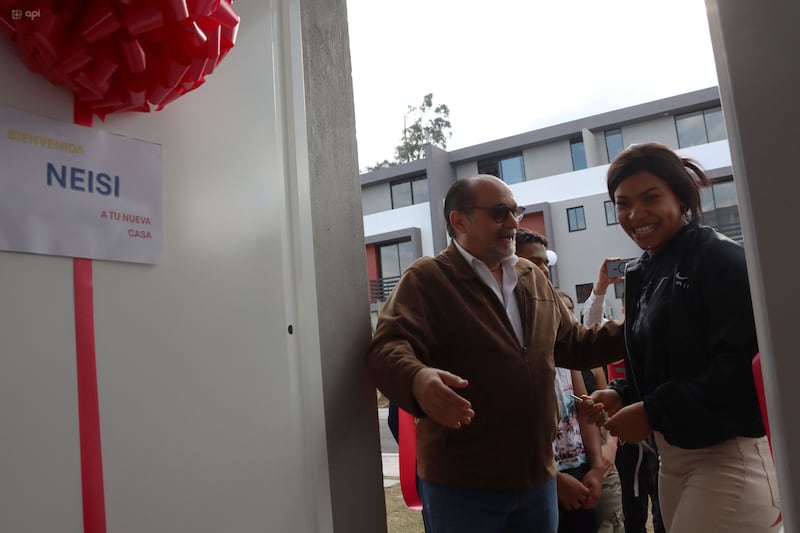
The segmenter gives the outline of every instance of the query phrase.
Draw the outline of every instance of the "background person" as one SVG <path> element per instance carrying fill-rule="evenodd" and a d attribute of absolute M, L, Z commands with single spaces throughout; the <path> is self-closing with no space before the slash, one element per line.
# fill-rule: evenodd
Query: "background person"
<path fill-rule="evenodd" d="M 659 461 L 653 437 L 647 439 L 648 447 L 641 443 L 619 443 L 617 437 L 611 435 L 603 428 L 604 436 L 603 453 L 607 458 L 614 449 L 618 487 L 612 488 L 607 492 L 609 501 L 602 501 L 601 506 L 609 508 L 604 512 L 604 520 L 599 529 L 600 533 L 610 532 L 621 533 L 623 526 L 625 533 L 647 533 L 648 508 L 651 512 L 654 533 L 664 533 L 665 529 L 661 515 L 658 497 L 658 475 Z M 592 291 L 584 304 L 582 322 L 587 325 L 604 322 L 605 296 L 610 285 L 622 281 L 622 277 L 609 277 L 606 264 L 619 258 L 608 258 L 603 261 Z M 584 375 L 589 394 L 598 389 L 606 389 L 608 382 L 608 375 L 601 369 L 592 369 L 592 380 Z M 621 371 L 624 377 L 624 361 L 614 363 L 614 378 Z M 622 520 L 617 518 L 621 512 Z"/>
<path fill-rule="evenodd" d="M 601 448 L 600 434 L 596 426 L 586 417 L 578 417 L 574 395 L 583 396 L 588 394 L 581 372 L 556 367 L 556 391 L 561 413 L 556 440 L 553 445 L 557 469 L 557 489 L 559 505 L 559 533 L 596 533 L 598 529 L 598 511 L 597 507 L 601 500 L 604 477 L 612 464 L 604 460 Z M 558 294 L 564 304 L 570 311 L 574 311 L 574 302 L 568 294 L 559 289 Z"/>
<path fill-rule="evenodd" d="M 550 278 L 549 259 L 547 252 L 548 241 L 543 235 L 524 228 L 518 228 L 516 235 L 516 255 L 530 261 L 542 271 L 548 279 Z"/>
<path fill-rule="evenodd" d="M 595 368 L 590 371 L 568 371 L 557 368 L 556 392 L 563 397 L 561 404 L 562 420 L 559 427 L 569 427 L 570 422 L 575 429 L 571 432 L 560 431 L 554 446 L 558 471 L 557 486 L 559 497 L 559 531 L 600 531 L 604 533 L 622 533 L 623 521 L 620 482 L 615 466 L 617 438 L 613 437 L 604 438 L 604 431 L 591 428 L 585 417 L 577 417 L 574 397 L 569 394 L 574 391 L 579 396 L 591 392 L 584 381 L 584 376 L 595 382 L 594 373 L 606 377 L 601 368 Z M 538 233 L 520 227 L 516 236 L 516 255 L 531 261 L 550 279 L 549 258 L 547 254 L 548 240 Z M 590 473 L 589 464 L 602 469 L 599 505 L 595 505 L 595 492 L 590 499 L 588 488 L 581 490 L 581 486 L 573 483 L 573 478 L 583 481 L 586 474 L 585 487 L 595 488 L 596 471 Z M 558 294 L 567 308 L 574 313 L 574 301 L 566 292 L 559 290 Z M 567 447 L 574 450 L 584 447 L 587 457 L 580 455 L 576 457 L 558 449 Z M 568 393 L 562 391 L 573 389 Z"/>
<path fill-rule="evenodd" d="M 645 253 L 627 266 L 625 278 L 625 321 L 627 381 L 617 383 L 613 390 L 597 391 L 591 396 L 613 415 L 605 426 L 624 441 L 639 442 L 654 432 L 660 453 L 659 494 L 662 515 L 667 531 L 681 533 L 716 531 L 755 533 L 772 531 L 781 511 L 773 462 L 762 422 L 750 363 L 758 349 L 744 253 L 738 244 L 700 223 L 700 187 L 709 182 L 696 163 L 655 142 L 633 146 L 620 153 L 609 166 L 607 178 L 609 195 L 614 202 L 620 226 Z"/>
<path fill-rule="evenodd" d="M 446 195 L 444 213 L 452 244 L 436 257 L 422 257 L 406 270 L 383 308 L 367 356 L 368 371 L 378 388 L 400 407 L 418 416 L 417 437 L 419 488 L 428 533 L 526 533 L 531 531 L 555 533 L 557 526 L 555 467 L 552 448 L 556 426 L 555 366 L 589 368 L 615 359 L 622 346 L 621 324 L 617 321 L 587 329 L 564 307 L 544 275 L 529 262 L 515 257 L 515 233 L 522 213 L 509 187 L 496 177 L 485 175 L 456 181 Z"/>
<path fill-rule="evenodd" d="M 586 395 L 587 390 L 583 382 L 581 372 L 557 367 L 555 385 L 560 415 L 556 439 L 553 443 L 557 472 L 556 479 L 559 518 L 558 533 L 596 533 L 598 524 L 596 508 L 602 495 L 603 477 L 608 467 L 603 458 L 598 429 L 585 417 L 578 417 L 573 394 Z M 548 242 L 544 235 L 519 227 L 516 236 L 516 255 L 530 261 L 549 279 L 549 259 L 546 253 Z M 569 311 L 574 313 L 574 302 L 568 294 L 559 290 L 557 294 Z"/>

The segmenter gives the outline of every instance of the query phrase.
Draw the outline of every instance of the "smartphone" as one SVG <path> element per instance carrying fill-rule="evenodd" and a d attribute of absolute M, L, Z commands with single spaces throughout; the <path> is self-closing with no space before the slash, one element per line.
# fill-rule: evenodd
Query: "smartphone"
<path fill-rule="evenodd" d="M 613 261 L 609 261 L 606 265 L 606 269 L 607 273 L 610 278 L 623 277 L 625 274 L 626 267 L 628 262 L 632 261 L 635 258 L 630 258 L 626 259 L 622 259 Z"/>

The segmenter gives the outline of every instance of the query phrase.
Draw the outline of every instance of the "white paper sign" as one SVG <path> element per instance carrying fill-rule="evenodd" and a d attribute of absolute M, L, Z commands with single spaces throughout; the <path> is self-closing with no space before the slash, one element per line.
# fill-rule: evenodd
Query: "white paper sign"
<path fill-rule="evenodd" d="M 0 105 L 0 250 L 141 263 L 160 263 L 163 257 L 162 168 L 162 150 L 161 145 L 42 117 Z"/>

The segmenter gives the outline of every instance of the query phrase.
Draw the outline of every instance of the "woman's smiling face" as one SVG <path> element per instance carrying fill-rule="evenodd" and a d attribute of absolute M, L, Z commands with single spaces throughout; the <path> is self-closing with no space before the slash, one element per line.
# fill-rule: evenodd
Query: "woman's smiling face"
<path fill-rule="evenodd" d="M 680 230 L 684 225 L 684 209 L 679 199 L 664 180 L 647 171 L 640 171 L 623 180 L 614 191 L 614 195 L 617 217 L 622 228 L 638 246 L 652 255 L 665 246 Z"/>

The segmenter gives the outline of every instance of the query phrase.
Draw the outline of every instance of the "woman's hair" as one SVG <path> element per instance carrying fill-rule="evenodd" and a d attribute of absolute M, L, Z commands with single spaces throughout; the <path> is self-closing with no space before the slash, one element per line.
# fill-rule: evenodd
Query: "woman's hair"
<path fill-rule="evenodd" d="M 614 193 L 620 183 L 629 177 L 643 171 L 649 172 L 666 182 L 681 203 L 684 211 L 691 213 L 691 218 L 695 218 L 701 215 L 700 194 L 700 188 L 709 185 L 710 181 L 701 169 L 697 162 L 689 158 L 680 157 L 668 147 L 659 143 L 645 143 L 632 145 L 617 155 L 611 163 L 607 173 L 607 185 L 610 198 L 614 202 Z"/>

